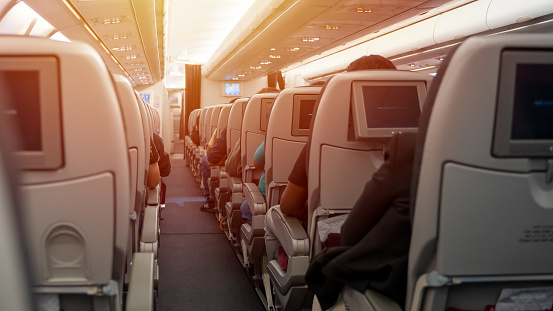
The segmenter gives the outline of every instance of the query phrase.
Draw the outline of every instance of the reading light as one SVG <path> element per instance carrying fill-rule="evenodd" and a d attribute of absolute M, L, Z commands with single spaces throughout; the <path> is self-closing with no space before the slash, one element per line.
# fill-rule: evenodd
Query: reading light
<path fill-rule="evenodd" d="M 370 13 L 373 11 L 370 9 L 366 9 L 358 7 L 356 11 L 358 13 Z"/>
<path fill-rule="evenodd" d="M 278 59 L 282 57 L 279 55 L 269 55 L 269 58 Z"/>

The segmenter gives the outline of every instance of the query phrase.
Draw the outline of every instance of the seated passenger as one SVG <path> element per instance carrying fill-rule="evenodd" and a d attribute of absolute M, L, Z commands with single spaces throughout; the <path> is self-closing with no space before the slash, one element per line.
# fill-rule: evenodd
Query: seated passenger
<path fill-rule="evenodd" d="M 198 127 L 197 125 L 193 125 L 192 132 L 191 130 L 190 136 L 192 141 L 195 145 L 199 145 L 200 143 L 200 141 Z"/>
<path fill-rule="evenodd" d="M 308 286 L 316 295 L 323 309 L 330 308 L 335 303 L 344 284 L 363 293 L 368 288 L 378 291 L 396 301 L 401 306 L 405 305 L 408 257 L 411 231 L 410 220 L 410 192 L 416 140 L 416 133 L 395 134 L 385 149 L 384 162 L 367 183 L 364 190 L 351 211 L 341 229 L 341 246 L 327 248 L 312 259 L 305 278 Z"/>
<path fill-rule="evenodd" d="M 150 155 L 149 168 L 147 182 L 147 186 L 151 188 L 155 188 L 159 183 L 161 179 L 160 172 L 160 170 L 158 162 L 160 158 L 159 154 L 155 145 L 154 141 L 152 137 L 150 137 Z"/>
<path fill-rule="evenodd" d="M 160 135 L 154 133 L 154 140 L 155 146 L 158 151 L 159 157 L 158 165 L 160 177 L 166 177 L 170 175 L 171 169 L 170 155 L 164 150 L 164 146 L 163 141 Z M 166 191 L 166 185 L 163 180 L 163 178 L 160 178 L 161 188 L 161 196 L 160 203 L 165 205 Z M 163 220 L 161 213 L 162 210 L 160 208 L 160 219 Z"/>
<path fill-rule="evenodd" d="M 164 144 L 162 139 L 160 135 L 155 133 L 153 138 L 155 146 L 158 151 L 158 153 L 160 158 L 158 162 L 161 177 L 168 177 L 171 171 L 171 163 L 169 154 L 164 150 Z"/>
<path fill-rule="evenodd" d="M 260 146 L 256 150 L 254 157 L 254 166 L 258 169 L 262 169 L 263 171 L 259 181 L 258 187 L 261 193 L 264 197 L 266 196 L 265 173 L 264 169 L 265 161 L 265 147 L 263 141 Z M 252 214 L 247 201 L 244 201 L 241 206 L 240 209 L 243 221 L 251 223 L 253 215 Z"/>
<path fill-rule="evenodd" d="M 212 212 L 214 211 L 215 204 L 213 200 L 210 195 L 209 184 L 208 179 L 211 175 L 211 166 L 220 166 L 224 165 L 227 156 L 226 153 L 227 148 L 226 145 L 226 127 L 217 138 L 217 131 L 214 132 L 208 144 L 207 155 L 202 158 L 202 164 L 201 162 L 204 190 L 204 195 L 206 199 L 206 203 L 202 206 L 201 211 Z"/>
<path fill-rule="evenodd" d="M 280 203 L 280 210 L 276 207 L 272 207 L 273 211 L 295 217 L 299 219 L 303 222 L 305 228 L 307 225 L 307 214 L 308 210 L 307 206 L 308 192 L 308 157 L 307 153 L 310 145 L 310 141 L 308 141 L 302 150 L 289 177 L 288 183 L 282 195 Z M 364 56 L 354 61 L 346 68 L 347 72 L 352 71 L 370 69 L 390 69 L 395 70 L 396 68 L 390 61 L 383 57 L 378 55 L 371 55 L 369 56 Z M 275 228 L 270 213 L 267 213 L 265 224 L 265 242 L 267 254 L 269 260 L 276 259 L 278 248 L 280 244 L 274 233 Z M 315 118 L 317 106 L 315 106 L 313 113 L 313 118 Z"/>

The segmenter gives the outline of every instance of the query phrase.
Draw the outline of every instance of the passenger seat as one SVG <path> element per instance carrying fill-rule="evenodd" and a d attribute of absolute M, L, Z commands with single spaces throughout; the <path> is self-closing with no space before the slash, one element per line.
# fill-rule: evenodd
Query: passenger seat
<path fill-rule="evenodd" d="M 508 296 L 506 289 L 526 289 L 553 285 L 553 250 L 550 232 L 553 227 L 553 77 L 553 36 L 549 34 L 526 34 L 506 34 L 487 37 L 472 37 L 463 42 L 441 67 L 430 93 L 426 109 L 421 119 L 420 136 L 414 171 L 414 185 L 418 185 L 416 200 L 412 200 L 414 215 L 409 264 L 407 310 L 444 310 L 450 308 L 477 310 L 497 303 L 499 297 Z M 511 293 L 511 308 L 522 309 L 516 302 L 517 297 L 527 297 L 523 292 Z M 545 294 L 536 293 L 531 300 L 536 301 L 536 297 Z"/>
<path fill-rule="evenodd" d="M 67 43 L 44 39 L 10 37 L 1 39 L 0 50 L 3 67 L 21 73 L 25 78 L 13 81 L 15 87 L 23 88 L 36 99 L 26 100 L 24 104 L 35 103 L 36 109 L 25 111 L 25 124 L 40 126 L 27 128 L 24 150 L 16 155 L 22 166 L 20 189 L 25 200 L 23 205 L 24 225 L 32 268 L 36 272 L 32 282 L 35 293 L 54 301 L 54 308 L 68 310 L 82 310 L 94 307 L 99 310 L 119 310 L 122 304 L 126 256 L 132 256 L 129 246 L 129 212 L 134 208 L 130 199 L 130 174 L 125 129 L 117 96 L 111 77 L 100 57 L 90 46 L 77 42 Z M 138 288 L 132 275 L 127 306 L 137 303 L 153 309 L 153 281 Z M 132 271 L 153 275 L 154 254 L 136 254 Z"/>

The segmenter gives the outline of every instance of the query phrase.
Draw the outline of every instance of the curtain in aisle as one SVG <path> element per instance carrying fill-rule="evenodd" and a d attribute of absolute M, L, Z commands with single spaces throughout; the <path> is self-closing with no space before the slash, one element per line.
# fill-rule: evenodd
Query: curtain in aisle
<path fill-rule="evenodd" d="M 188 135 L 188 121 L 190 112 L 201 107 L 201 65 L 195 65 L 185 64 L 185 94 L 184 109 L 181 110 L 181 120 L 184 120 L 183 126 L 181 126 L 179 137 L 184 140 L 185 135 Z"/>

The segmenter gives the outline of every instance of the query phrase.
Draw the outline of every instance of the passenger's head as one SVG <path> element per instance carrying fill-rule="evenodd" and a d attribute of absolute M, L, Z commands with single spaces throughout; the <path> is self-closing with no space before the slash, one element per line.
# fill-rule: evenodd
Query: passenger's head
<path fill-rule="evenodd" d="M 371 55 L 367 56 L 364 56 L 353 61 L 349 65 L 345 70 L 349 72 L 352 71 L 370 69 L 391 69 L 395 70 L 396 68 L 392 62 L 385 58 L 379 55 Z"/>
<path fill-rule="evenodd" d="M 265 87 L 267 88 L 263 88 L 256 94 L 267 93 L 278 93 L 281 91 L 276 88 L 272 87 Z"/>

